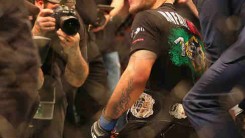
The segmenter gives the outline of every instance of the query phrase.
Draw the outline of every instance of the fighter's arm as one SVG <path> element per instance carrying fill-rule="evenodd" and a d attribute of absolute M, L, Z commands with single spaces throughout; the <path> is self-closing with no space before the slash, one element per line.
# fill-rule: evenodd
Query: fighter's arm
<path fill-rule="evenodd" d="M 131 38 L 132 36 L 131 49 L 131 54 L 128 65 L 121 77 L 111 97 L 108 102 L 103 115 L 107 118 L 112 119 L 116 119 L 124 112 L 132 106 L 139 97 L 142 92 L 144 91 L 146 83 L 148 80 L 151 73 L 151 70 L 155 61 L 159 55 L 159 51 L 161 50 L 159 45 L 161 33 L 160 35 L 156 23 L 155 16 L 148 12 L 141 12 L 136 15 L 133 22 L 132 27 L 132 33 Z"/>
<path fill-rule="evenodd" d="M 148 12 L 136 13 L 138 14 L 134 17 L 134 21 L 132 25 L 132 32 L 131 36 L 132 40 L 130 54 L 131 54 L 128 65 L 121 77 L 104 110 L 98 121 L 93 124 L 91 128 L 91 133 L 92 137 L 101 137 L 105 138 L 110 137 L 111 133 L 115 126 L 118 118 L 128 109 L 132 106 L 143 92 L 145 88 L 147 82 L 150 76 L 152 68 L 156 60 L 160 53 L 161 49 L 160 44 L 159 46 L 160 40 L 160 36 L 163 36 L 159 33 L 158 26 L 154 23 L 157 23 L 155 16 Z"/>
<path fill-rule="evenodd" d="M 197 9 L 195 5 L 192 0 L 178 0 L 179 3 L 185 3 L 190 9 L 197 18 L 199 17 L 199 14 Z"/>
<path fill-rule="evenodd" d="M 105 109 L 104 116 L 107 118 L 115 119 L 119 118 L 122 114 L 124 112 L 132 106 L 139 97 L 140 95 L 144 90 L 147 81 L 150 75 L 152 67 L 157 57 L 158 56 L 154 53 L 150 51 L 146 50 L 141 50 L 137 51 L 133 54 L 131 56 L 127 67 L 120 79 L 119 82 L 110 98 L 108 103 Z"/>

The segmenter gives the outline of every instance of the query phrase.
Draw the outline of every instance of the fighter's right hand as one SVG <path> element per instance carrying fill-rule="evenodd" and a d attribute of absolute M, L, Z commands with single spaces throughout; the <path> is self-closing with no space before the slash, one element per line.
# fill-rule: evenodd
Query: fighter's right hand
<path fill-rule="evenodd" d="M 53 10 L 49 9 L 42 9 L 38 15 L 32 30 L 33 35 L 35 36 L 39 35 L 37 36 L 45 36 L 45 35 L 47 32 L 55 30 L 55 18 L 54 18 L 49 15 L 53 14 Z"/>
<path fill-rule="evenodd" d="M 110 138 L 111 136 L 111 132 L 109 132 L 105 130 L 100 126 L 99 121 L 97 121 L 92 125 L 91 130 L 91 134 L 92 138 Z"/>

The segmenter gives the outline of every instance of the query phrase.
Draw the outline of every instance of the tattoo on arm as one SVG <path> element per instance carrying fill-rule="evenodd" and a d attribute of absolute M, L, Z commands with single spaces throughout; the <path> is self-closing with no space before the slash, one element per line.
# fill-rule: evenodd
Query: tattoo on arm
<path fill-rule="evenodd" d="M 132 93 L 133 83 L 133 78 L 130 78 L 128 82 L 128 83 L 127 87 L 122 90 L 120 100 L 113 106 L 113 110 L 112 108 L 114 114 L 112 115 L 114 119 L 115 117 L 116 119 L 116 117 L 121 115 L 121 113 L 125 111 L 125 109 L 126 111 L 128 107 L 131 99 L 130 94 Z"/>

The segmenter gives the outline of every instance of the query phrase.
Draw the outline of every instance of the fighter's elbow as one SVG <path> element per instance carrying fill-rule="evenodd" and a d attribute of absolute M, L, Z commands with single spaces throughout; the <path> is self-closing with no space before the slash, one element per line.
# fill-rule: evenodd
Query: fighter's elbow
<path fill-rule="evenodd" d="M 149 78 L 149 75 L 145 73 L 135 72 L 132 74 L 132 78 L 134 78 L 134 83 L 137 84 L 145 84 Z"/>

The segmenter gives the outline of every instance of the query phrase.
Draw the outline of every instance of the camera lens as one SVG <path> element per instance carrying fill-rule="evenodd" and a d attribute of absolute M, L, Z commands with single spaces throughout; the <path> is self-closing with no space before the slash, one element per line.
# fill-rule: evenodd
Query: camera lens
<path fill-rule="evenodd" d="M 68 35 L 74 35 L 78 32 L 80 28 L 80 24 L 78 20 L 78 19 L 73 16 L 62 16 L 60 20 L 60 26 L 63 32 L 64 32 Z"/>

